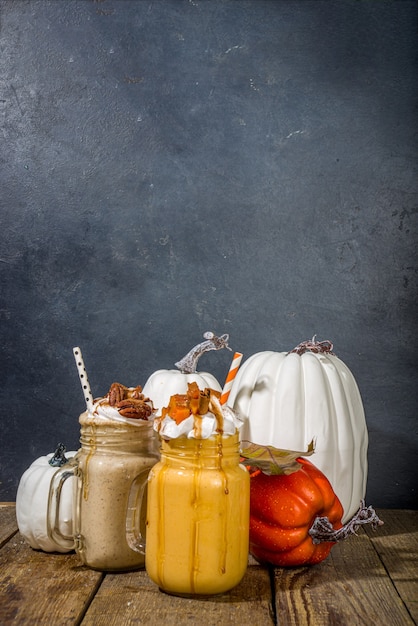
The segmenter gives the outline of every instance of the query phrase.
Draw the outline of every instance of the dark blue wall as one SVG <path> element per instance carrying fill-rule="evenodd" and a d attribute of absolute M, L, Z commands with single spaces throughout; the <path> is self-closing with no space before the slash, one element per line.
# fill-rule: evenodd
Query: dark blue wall
<path fill-rule="evenodd" d="M 94 395 L 102 395 L 113 381 L 142 385 L 155 369 L 170 368 L 208 330 L 230 334 L 230 346 L 247 356 L 265 349 L 284 351 L 313 336 L 333 341 L 335 351 L 353 371 L 362 392 L 370 435 L 368 502 L 379 507 L 416 507 L 417 413 L 417 99 L 417 6 L 415 1 L 327 0 L 1 0 L 0 112 L 1 116 L 1 343 L 0 500 L 13 500 L 20 475 L 34 458 L 51 450 L 62 439 L 70 450 L 78 447 L 78 415 L 84 407 L 71 347 L 81 345 Z M 224 380 L 231 354 L 225 351 L 206 355 L 200 366 Z"/>

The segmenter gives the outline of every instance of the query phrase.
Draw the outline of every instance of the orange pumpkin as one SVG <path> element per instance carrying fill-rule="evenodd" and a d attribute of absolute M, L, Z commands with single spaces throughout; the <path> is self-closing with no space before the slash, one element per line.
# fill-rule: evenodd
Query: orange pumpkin
<path fill-rule="evenodd" d="M 297 471 L 290 474 L 277 474 L 267 475 L 258 470 L 251 475 L 250 490 L 250 552 L 260 561 L 283 567 L 317 564 L 324 560 L 329 554 L 336 542 L 347 538 L 357 530 L 360 525 L 369 524 L 375 529 L 383 523 L 379 518 L 372 507 L 365 507 L 363 500 L 358 511 L 348 523 L 342 524 L 343 507 L 326 476 L 307 459 L 298 458 L 297 462 L 302 466 Z"/>

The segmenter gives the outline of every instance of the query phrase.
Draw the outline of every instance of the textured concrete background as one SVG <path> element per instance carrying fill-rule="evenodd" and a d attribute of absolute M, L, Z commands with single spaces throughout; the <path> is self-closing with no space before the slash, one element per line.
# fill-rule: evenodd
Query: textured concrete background
<path fill-rule="evenodd" d="M 417 5 L 414 1 L 299 0 L 0 0 L 1 225 L 0 262 L 1 300 L 1 343 L 0 500 L 13 500 L 20 475 L 35 457 L 53 450 L 59 440 L 70 449 L 78 448 L 78 415 L 84 407 L 71 347 L 81 345 L 94 395 L 104 394 L 113 381 L 142 385 L 155 369 L 169 368 L 210 330 L 230 334 L 230 346 L 248 356 L 263 349 L 286 351 L 313 335 L 333 341 L 336 354 L 353 370 L 363 397 L 370 436 L 368 502 L 376 506 L 415 507 L 417 444 L 417 158 Z M 224 351 L 205 355 L 199 368 L 211 371 L 223 381 L 232 355 Z"/>

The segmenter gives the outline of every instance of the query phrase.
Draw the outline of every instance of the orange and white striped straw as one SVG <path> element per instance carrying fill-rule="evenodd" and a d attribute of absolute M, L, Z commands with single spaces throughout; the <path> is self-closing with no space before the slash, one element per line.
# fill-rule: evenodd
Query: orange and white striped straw
<path fill-rule="evenodd" d="M 241 361 L 243 357 L 243 354 L 239 352 L 235 352 L 229 371 L 227 375 L 224 387 L 222 391 L 220 401 L 221 405 L 226 404 L 236 375 L 238 371 Z"/>

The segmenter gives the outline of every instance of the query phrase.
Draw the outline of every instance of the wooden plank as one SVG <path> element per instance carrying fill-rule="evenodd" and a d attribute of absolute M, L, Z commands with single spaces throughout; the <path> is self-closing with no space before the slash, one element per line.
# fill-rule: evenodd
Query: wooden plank
<path fill-rule="evenodd" d="M 377 510 L 379 517 L 384 521 L 384 525 L 376 532 L 366 526 L 365 530 L 386 568 L 399 594 L 406 605 L 414 621 L 418 625 L 418 511 L 394 510 Z"/>
<path fill-rule="evenodd" d="M 61 626 L 78 623 L 102 579 L 104 574 L 82 567 L 78 558 L 74 553 L 66 554 L 49 554 L 33 550 L 18 533 L 0 549 L 0 624 L 57 624 Z"/>
<path fill-rule="evenodd" d="M 271 614 L 271 587 L 268 571 L 252 561 L 242 582 L 228 593 L 209 598 L 193 599 L 179 598 L 162 593 L 155 584 L 151 582 L 145 571 L 141 571 L 119 575 L 108 574 L 89 608 L 81 626 L 124 626 L 135 623 L 142 623 L 148 626 L 190 626 L 190 624 L 202 624 L 206 626 L 248 624 L 255 626 L 266 626 L 274 624 Z"/>
<path fill-rule="evenodd" d="M 18 530 L 15 511 L 15 503 L 0 503 L 0 549 Z"/>
<path fill-rule="evenodd" d="M 242 583 L 229 593 L 217 597 L 192 600 L 165 595 L 151 582 L 144 571 L 106 576 L 83 567 L 76 555 L 48 554 L 31 549 L 16 531 L 15 506 L 11 503 L 0 503 L 0 540 L 4 544 L 0 551 L 0 624 L 48 624 L 94 626 L 121 626 L 137 623 L 169 626 L 202 623 L 206 626 L 222 624 L 250 624 L 254 626 L 266 626 L 276 623 L 271 610 L 271 588 L 268 570 L 260 566 L 250 557 L 248 571 Z M 418 511 L 377 510 L 385 524 L 375 532 L 366 526 L 358 535 L 333 548 L 328 559 L 318 566 L 288 569 L 275 568 L 274 574 L 277 623 L 281 626 L 363 626 L 386 624 L 393 626 L 411 626 L 418 623 L 418 576 L 417 565 L 418 543 Z"/>
<path fill-rule="evenodd" d="M 368 536 L 360 529 L 359 534 L 333 547 L 330 555 L 325 561 L 316 566 L 296 568 L 289 570 L 275 569 L 275 580 L 277 620 L 281 626 L 329 626 L 337 624 L 341 626 L 365 626 L 387 624 L 391 626 L 413 626 L 414 623 L 391 581 Z"/>

